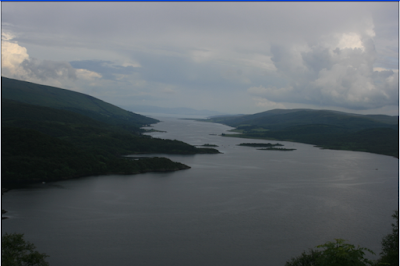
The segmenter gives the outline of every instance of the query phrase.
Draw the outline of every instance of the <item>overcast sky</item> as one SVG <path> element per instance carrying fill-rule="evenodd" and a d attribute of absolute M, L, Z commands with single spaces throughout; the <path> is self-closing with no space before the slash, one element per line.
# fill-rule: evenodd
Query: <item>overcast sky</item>
<path fill-rule="evenodd" d="M 357 113 L 377 113 L 398 115 L 398 41 L 399 2 L 14 2 L 2 2 L 2 75 L 8 77 L 64 88 L 88 94 L 119 106 L 149 105 L 163 107 L 185 107 L 214 110 L 226 113 L 255 113 L 277 108 L 300 108 L 329 109 Z"/>

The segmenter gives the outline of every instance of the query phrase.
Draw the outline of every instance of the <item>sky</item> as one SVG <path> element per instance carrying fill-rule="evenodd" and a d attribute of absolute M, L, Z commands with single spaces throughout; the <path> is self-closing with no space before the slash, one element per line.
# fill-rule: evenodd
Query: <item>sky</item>
<path fill-rule="evenodd" d="M 183 107 L 212 110 L 229 114 L 250 114 L 276 109 L 308 108 L 337 110 L 353 113 L 398 115 L 399 91 L 398 76 L 399 2 L 1 2 L 2 40 L 2 76 L 63 88 L 87 94 L 118 106 L 133 106 L 146 105 L 162 107 Z"/>

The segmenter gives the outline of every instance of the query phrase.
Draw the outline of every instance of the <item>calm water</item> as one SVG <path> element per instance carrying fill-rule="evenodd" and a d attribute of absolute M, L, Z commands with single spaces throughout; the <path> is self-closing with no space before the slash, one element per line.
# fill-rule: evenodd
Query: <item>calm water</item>
<path fill-rule="evenodd" d="M 151 173 L 127 176 L 114 175 L 90 177 L 40 185 L 29 189 L 13 190 L 3 196 L 2 207 L 8 211 L 10 219 L 2 221 L 2 232 L 22 232 L 28 240 L 34 242 L 39 250 L 50 255 L 49 261 L 51 265 L 63 266 L 78 265 L 161 265 L 165 266 L 188 265 L 283 265 L 290 257 L 299 255 L 303 251 L 336 238 L 343 238 L 356 245 L 367 247 L 379 254 L 381 238 L 390 232 L 392 220 L 391 215 L 398 205 L 398 158 L 359 152 L 323 150 L 310 145 L 279 141 L 287 148 L 298 149 L 290 152 L 261 151 L 251 147 L 240 147 L 235 145 L 244 142 L 272 142 L 268 141 L 221 137 L 213 134 L 222 134 L 231 128 L 223 125 L 170 118 L 158 118 L 164 121 L 153 126 L 168 133 L 150 133 L 155 137 L 181 140 L 193 145 L 216 144 L 223 154 L 183 156 L 162 155 L 193 167 L 187 170 L 170 173 Z"/>

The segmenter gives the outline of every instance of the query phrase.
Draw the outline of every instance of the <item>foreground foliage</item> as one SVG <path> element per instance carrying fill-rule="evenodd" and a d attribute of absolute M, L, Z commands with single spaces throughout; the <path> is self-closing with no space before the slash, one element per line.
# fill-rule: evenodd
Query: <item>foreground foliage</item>
<path fill-rule="evenodd" d="M 382 241 L 382 247 L 381 258 L 376 261 L 373 261 L 365 257 L 366 253 L 375 254 L 372 250 L 362 247 L 355 247 L 354 245 L 347 243 L 342 239 L 335 239 L 335 242 L 328 242 L 322 245 L 317 246 L 316 249 L 311 249 L 307 252 L 302 252 L 301 256 L 294 257 L 286 262 L 285 266 L 385 266 L 399 266 L 399 245 L 398 222 L 398 210 L 391 216 L 396 219 L 396 223 L 392 225 L 392 233 L 384 237 Z"/>
<path fill-rule="evenodd" d="M 396 212 L 391 216 L 397 221 L 392 225 L 392 232 L 386 236 L 382 239 L 382 252 L 380 253 L 381 257 L 378 261 L 383 265 L 394 266 L 398 266 L 399 264 L 399 233 L 398 229 L 399 223 L 399 216 L 398 211 L 394 211 Z"/>
<path fill-rule="evenodd" d="M 284 265 L 287 266 L 317 266 L 321 265 L 328 266 L 363 266 L 374 265 L 374 262 L 365 258 L 365 251 L 366 251 L 374 255 L 373 251 L 366 248 L 360 247 L 356 247 L 351 244 L 345 243 L 345 240 L 341 239 L 335 239 L 335 242 L 328 242 L 322 245 L 317 246 L 317 248 L 322 248 L 322 250 L 314 250 L 310 249 L 308 253 L 304 252 L 298 257 L 293 258 Z"/>
<path fill-rule="evenodd" d="M 49 264 L 44 259 L 49 256 L 44 253 L 41 253 L 35 250 L 36 249 L 35 245 L 23 239 L 23 234 L 16 234 L 18 233 L 10 234 L 5 233 L 2 237 L 2 246 L 1 244 L 2 253 L 1 264 L 4 266 L 48 266 Z"/>

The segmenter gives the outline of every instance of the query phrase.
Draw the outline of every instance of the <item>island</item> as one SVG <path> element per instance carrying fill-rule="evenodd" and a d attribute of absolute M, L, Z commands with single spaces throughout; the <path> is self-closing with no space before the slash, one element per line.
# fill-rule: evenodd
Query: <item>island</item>
<path fill-rule="evenodd" d="M 266 147 L 258 150 L 267 150 L 284 151 L 292 151 L 297 149 L 278 148 L 275 147 L 283 146 L 285 146 L 279 143 L 272 144 L 270 143 L 240 143 L 242 144 L 238 144 L 238 146 L 242 146 L 257 147 Z"/>
<path fill-rule="evenodd" d="M 278 148 L 265 148 L 263 149 L 257 149 L 260 150 L 268 150 L 283 151 L 293 151 L 297 149 Z"/>
<path fill-rule="evenodd" d="M 210 147 L 218 147 L 218 145 L 212 144 L 207 144 L 209 143 L 201 145 L 195 145 L 197 146 Z"/>
<path fill-rule="evenodd" d="M 238 146 L 242 146 L 257 147 L 266 147 L 270 148 L 278 146 L 285 146 L 279 143 L 274 144 L 268 143 L 240 143 L 242 144 L 238 144 Z"/>
<path fill-rule="evenodd" d="M 166 131 L 164 131 L 153 129 L 145 129 L 141 128 L 143 131 L 143 133 L 152 133 L 153 132 L 166 133 Z"/>

